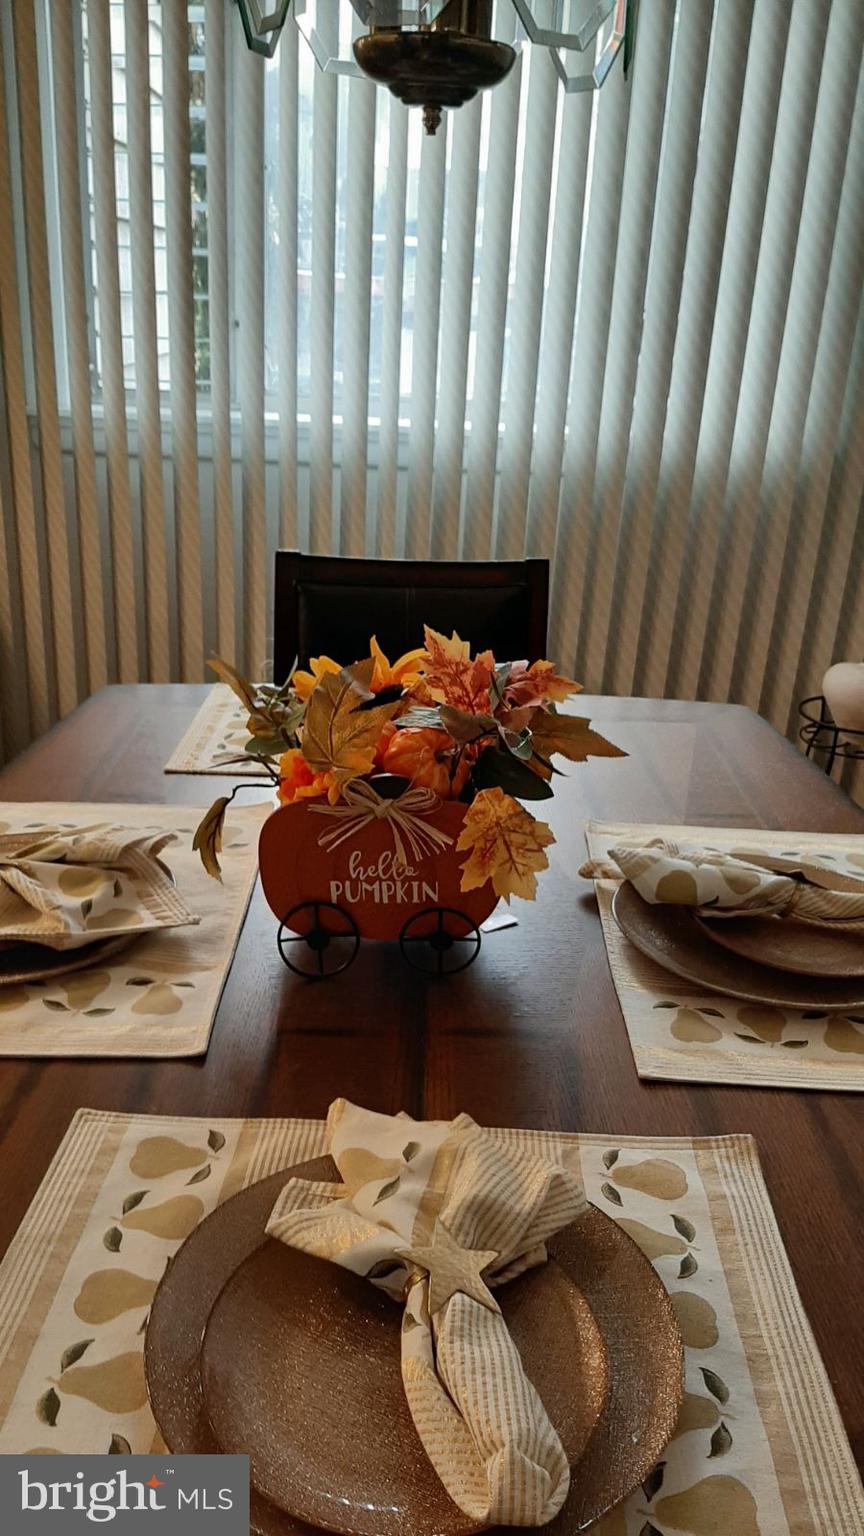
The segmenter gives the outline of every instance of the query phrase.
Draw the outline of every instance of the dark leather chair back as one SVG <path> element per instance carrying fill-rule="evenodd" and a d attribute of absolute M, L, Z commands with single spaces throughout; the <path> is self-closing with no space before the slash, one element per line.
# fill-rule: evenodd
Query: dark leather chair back
<path fill-rule="evenodd" d="M 508 562 L 392 561 L 310 556 L 282 549 L 276 553 L 274 646 L 274 681 L 283 681 L 297 657 L 304 667 L 312 656 L 326 654 L 346 664 L 367 655 L 372 633 L 391 660 L 422 643 L 424 622 L 448 636 L 454 629 L 472 644 L 472 653 L 490 647 L 499 661 L 545 657 L 548 604 L 549 561 L 538 559 Z"/>

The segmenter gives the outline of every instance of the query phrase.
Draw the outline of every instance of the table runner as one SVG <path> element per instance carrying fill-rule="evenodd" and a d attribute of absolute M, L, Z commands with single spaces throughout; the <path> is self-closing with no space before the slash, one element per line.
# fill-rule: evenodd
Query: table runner
<path fill-rule="evenodd" d="M 190 843 L 202 811 L 186 806 L 8 802 L 0 804 L 0 830 L 14 830 L 35 822 L 92 824 L 101 818 L 133 828 L 158 827 L 179 835 L 160 855 L 175 876 L 179 893 L 201 921 L 197 926 L 160 930 L 138 937 L 113 958 L 50 981 L 0 987 L 0 1056 L 104 1056 L 171 1057 L 204 1054 L 256 876 L 258 833 L 270 806 L 232 807 L 227 814 L 222 885 L 208 877 Z"/>
<path fill-rule="evenodd" d="M 702 989 L 664 969 L 632 946 L 620 931 L 610 910 L 616 882 L 604 879 L 594 882 L 608 958 L 639 1077 L 864 1092 L 864 1009 L 849 1015 L 755 1005 Z M 838 856 L 838 866 L 859 874 L 864 867 L 864 836 L 728 828 L 634 824 L 587 821 L 585 832 L 590 857 L 606 857 L 609 846 L 622 838 L 658 836 L 726 848 L 741 844 L 778 851 L 823 850 Z"/>
<path fill-rule="evenodd" d="M 686 1394 L 678 1431 L 658 1467 L 631 1499 L 596 1528 L 604 1536 L 672 1536 L 857 1536 L 864 1532 L 864 1495 L 826 1374 L 801 1305 L 750 1137 L 669 1138 L 495 1130 L 505 1141 L 549 1152 L 580 1167 L 589 1197 L 638 1241 L 669 1288 L 686 1346 Z M 162 1449 L 146 1400 L 142 1362 L 143 1326 L 155 1287 L 182 1239 L 223 1199 L 279 1168 L 319 1155 L 324 1145 L 324 1123 L 307 1120 L 231 1120 L 134 1116 L 79 1110 L 0 1268 L 0 1453 L 147 1451 Z"/>
<path fill-rule="evenodd" d="M 247 727 L 248 711 L 239 699 L 227 685 L 220 683 L 213 686 L 165 766 L 164 773 L 190 773 L 222 775 L 232 777 L 255 777 L 265 780 L 266 776 L 258 764 L 252 762 L 214 765 L 214 760 L 228 753 L 242 753 L 250 735 Z"/>

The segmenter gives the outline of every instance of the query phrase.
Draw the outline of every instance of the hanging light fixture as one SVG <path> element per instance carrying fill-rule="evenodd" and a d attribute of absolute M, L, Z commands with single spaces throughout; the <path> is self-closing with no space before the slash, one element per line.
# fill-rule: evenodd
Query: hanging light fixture
<path fill-rule="evenodd" d="M 412 0 L 293 0 L 293 16 L 323 72 L 367 77 L 387 87 L 403 103 L 422 107 L 427 132 L 435 134 L 444 108 L 457 108 L 482 90 L 499 84 L 510 72 L 522 44 L 547 48 L 566 92 L 600 89 L 621 51 L 626 76 L 632 54 L 637 0 Z M 236 0 L 249 48 L 272 58 L 291 6 L 291 0 Z"/>

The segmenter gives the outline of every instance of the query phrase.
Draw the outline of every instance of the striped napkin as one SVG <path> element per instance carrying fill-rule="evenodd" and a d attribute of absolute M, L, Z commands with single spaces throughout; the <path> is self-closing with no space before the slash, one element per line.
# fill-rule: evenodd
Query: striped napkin
<path fill-rule="evenodd" d="M 67 828 L 36 826 L 0 835 L 0 943 L 37 943 L 55 950 L 72 950 L 113 935 L 130 935 L 200 922 L 179 896 L 170 873 L 157 856 L 176 836 L 171 831 L 132 831 L 128 828 L 103 823 Z"/>
<path fill-rule="evenodd" d="M 797 921 L 864 933 L 864 878 L 844 872 L 814 854 L 797 856 L 738 846 L 728 851 L 653 837 L 650 841 L 618 841 L 610 847 L 606 858 L 588 860 L 579 871 L 583 877 L 597 879 L 625 877 L 648 903 L 693 906 L 703 915 L 721 918 L 764 916 L 794 917 Z"/>
<path fill-rule="evenodd" d="M 577 1219 L 587 1206 L 578 1175 L 538 1153 L 500 1143 L 463 1114 L 451 1122 L 416 1122 L 406 1115 L 381 1116 L 338 1099 L 328 1114 L 327 1143 L 343 1182 L 337 1185 L 290 1179 L 275 1204 L 266 1230 L 272 1237 L 364 1276 L 406 1306 L 401 1334 L 402 1378 L 411 1413 L 425 1450 L 453 1501 L 479 1523 L 498 1525 L 543 1525 L 559 1512 L 570 1486 L 566 1454 L 538 1395 L 527 1377 L 491 1289 L 546 1260 L 545 1240 Z"/>

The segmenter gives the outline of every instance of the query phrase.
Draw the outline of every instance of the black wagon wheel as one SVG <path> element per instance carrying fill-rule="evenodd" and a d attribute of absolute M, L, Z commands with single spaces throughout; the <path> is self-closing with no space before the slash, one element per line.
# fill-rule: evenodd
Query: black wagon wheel
<path fill-rule="evenodd" d="M 354 960 L 359 946 L 359 931 L 351 914 L 342 907 L 327 901 L 312 901 L 298 904 L 287 913 L 280 924 L 277 940 L 280 955 L 287 967 L 297 974 L 312 980 L 320 980 L 346 970 Z"/>
<path fill-rule="evenodd" d="M 477 956 L 481 943 L 481 933 L 471 918 L 459 910 L 441 907 L 430 907 L 408 918 L 400 932 L 399 943 L 402 954 L 409 965 L 428 974 L 454 974 L 467 968 Z"/>

